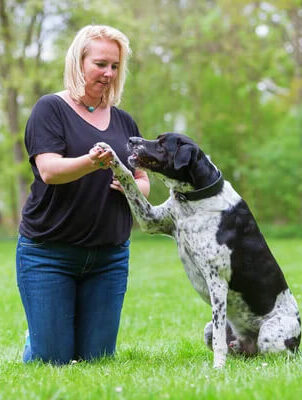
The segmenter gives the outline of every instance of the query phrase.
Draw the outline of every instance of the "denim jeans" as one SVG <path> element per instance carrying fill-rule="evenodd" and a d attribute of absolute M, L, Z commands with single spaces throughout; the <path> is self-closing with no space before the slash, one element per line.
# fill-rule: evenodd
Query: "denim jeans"
<path fill-rule="evenodd" d="M 76 359 L 89 360 L 106 355 L 111 355 L 115 352 L 116 341 L 120 319 L 120 315 L 127 286 L 129 251 L 129 240 L 121 245 L 92 248 L 86 248 L 54 242 L 41 242 L 20 236 L 18 241 L 16 258 L 17 274 L 17 281 L 28 324 L 30 340 L 30 345 L 25 346 L 23 357 L 25 363 L 36 359 L 57 364 L 64 364 Z"/>

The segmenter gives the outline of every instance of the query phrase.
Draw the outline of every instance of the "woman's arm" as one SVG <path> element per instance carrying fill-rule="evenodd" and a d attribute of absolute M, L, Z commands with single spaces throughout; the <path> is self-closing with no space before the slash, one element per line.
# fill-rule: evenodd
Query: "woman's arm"
<path fill-rule="evenodd" d="M 148 198 L 150 191 L 150 182 L 147 174 L 145 171 L 137 169 L 136 171 L 135 169 L 134 177 L 137 185 L 142 194 L 147 198 Z"/>
<path fill-rule="evenodd" d="M 90 150 L 88 154 L 79 157 L 71 158 L 65 158 L 61 155 L 56 153 L 43 153 L 36 156 L 35 161 L 41 177 L 44 183 L 49 184 L 62 184 L 74 181 L 85 175 L 100 169 L 106 169 L 110 168 L 110 161 L 112 160 L 112 156 L 111 152 L 105 152 L 101 149 L 95 147 Z M 135 180 L 139 189 L 145 197 L 148 197 L 150 190 L 150 184 L 148 176 L 146 172 L 141 170 L 135 170 L 134 177 Z M 123 192 L 123 189 L 118 180 L 114 178 L 111 184 L 111 188 Z M 100 163 L 104 164 L 101 167 Z"/>
<path fill-rule="evenodd" d="M 110 153 L 99 151 L 94 148 L 87 154 L 79 157 L 71 158 L 66 158 L 59 154 L 55 153 L 45 153 L 39 154 L 34 158 L 41 177 L 44 183 L 49 184 L 62 184 L 71 182 L 76 180 L 87 174 L 95 171 L 99 169 L 107 169 L 110 167 L 109 162 L 112 157 Z M 100 166 L 100 162 L 102 162 L 103 166 Z"/>

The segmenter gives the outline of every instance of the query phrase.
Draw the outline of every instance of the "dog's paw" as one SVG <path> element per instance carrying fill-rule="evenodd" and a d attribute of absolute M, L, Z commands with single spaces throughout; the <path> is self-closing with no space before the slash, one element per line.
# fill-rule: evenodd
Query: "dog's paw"
<path fill-rule="evenodd" d="M 235 340 L 230 341 L 228 345 L 228 349 L 229 353 L 240 353 L 241 351 L 241 344 L 239 340 L 237 339 Z"/>
<path fill-rule="evenodd" d="M 213 368 L 218 369 L 224 368 L 226 363 L 226 357 L 223 355 L 218 355 L 218 356 L 214 354 L 214 359 Z"/>
<path fill-rule="evenodd" d="M 100 149 L 107 152 L 111 153 L 111 154 L 113 158 L 111 162 L 111 167 L 115 167 L 117 168 L 121 163 L 118 157 L 115 152 L 111 147 L 110 145 L 104 142 L 99 142 L 94 145 L 95 148 Z"/>
<path fill-rule="evenodd" d="M 221 369 L 225 367 L 225 359 L 224 361 L 220 360 L 222 361 L 218 361 L 214 362 L 213 367 L 215 369 Z"/>
<path fill-rule="evenodd" d="M 108 151 L 114 153 L 114 152 L 109 144 L 108 144 L 104 142 L 98 142 L 93 146 L 99 149 L 101 149 L 105 151 Z"/>

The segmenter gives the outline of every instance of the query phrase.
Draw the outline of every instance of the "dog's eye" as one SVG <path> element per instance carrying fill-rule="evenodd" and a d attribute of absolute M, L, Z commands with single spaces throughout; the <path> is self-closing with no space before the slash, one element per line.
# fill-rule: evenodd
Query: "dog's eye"
<path fill-rule="evenodd" d="M 162 144 L 161 143 L 165 140 L 164 139 L 163 135 L 161 135 L 157 137 L 158 141 L 158 143 Z"/>
<path fill-rule="evenodd" d="M 166 150 L 164 144 L 164 140 L 160 140 L 157 142 L 156 149 L 158 153 L 164 153 Z"/>

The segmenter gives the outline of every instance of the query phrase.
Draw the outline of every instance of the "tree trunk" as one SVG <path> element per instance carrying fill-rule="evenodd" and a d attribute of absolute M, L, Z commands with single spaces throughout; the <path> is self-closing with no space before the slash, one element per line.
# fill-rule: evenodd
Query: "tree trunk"
<path fill-rule="evenodd" d="M 18 94 L 18 89 L 11 87 L 7 89 L 7 112 L 9 127 L 9 129 L 14 139 L 14 160 L 17 165 L 22 163 L 25 157 L 24 155 L 23 146 L 20 138 L 19 105 L 17 100 Z M 12 200 L 12 213 L 14 221 L 15 227 L 19 224 L 21 215 L 21 211 L 26 199 L 27 195 L 27 184 L 25 178 L 19 172 L 17 176 L 16 194 L 13 198 L 17 198 L 17 202 Z"/>

